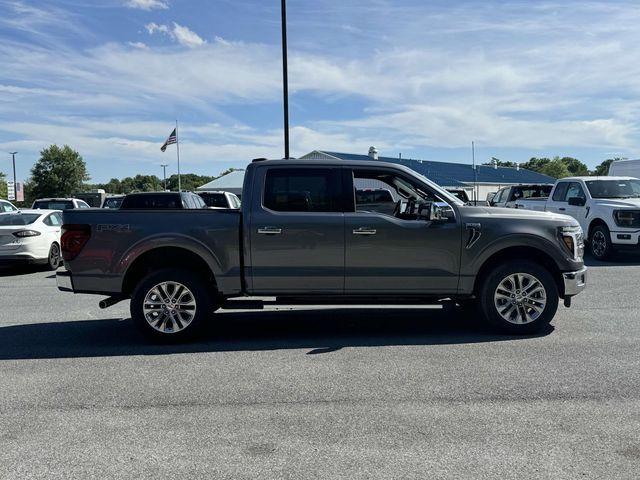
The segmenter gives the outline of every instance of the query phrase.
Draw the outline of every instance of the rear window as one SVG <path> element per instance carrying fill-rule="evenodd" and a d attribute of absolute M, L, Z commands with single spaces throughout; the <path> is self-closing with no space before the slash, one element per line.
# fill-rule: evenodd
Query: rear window
<path fill-rule="evenodd" d="M 116 209 L 120 208 L 121 205 L 123 201 L 123 197 L 119 197 L 121 198 L 107 198 L 104 203 L 103 208 Z"/>
<path fill-rule="evenodd" d="M 28 225 L 33 223 L 42 215 L 38 214 L 10 214 L 6 215 L 0 215 L 0 226 L 19 226 Z"/>
<path fill-rule="evenodd" d="M 337 175 L 332 169 L 295 168 L 278 168 L 269 170 L 266 175 L 264 198 L 264 206 L 274 211 L 291 212 L 325 212 L 340 211 L 338 198 L 340 199 Z"/>
<path fill-rule="evenodd" d="M 126 196 L 122 202 L 120 209 L 182 209 L 181 199 L 179 194 L 159 194 L 155 195 L 134 195 Z"/>
<path fill-rule="evenodd" d="M 512 191 L 511 200 L 525 199 L 532 198 L 541 198 L 548 197 L 552 189 L 551 185 L 546 186 L 528 186 L 522 187 L 518 186 L 514 187 Z"/>
<path fill-rule="evenodd" d="M 228 208 L 227 200 L 223 193 L 214 194 L 216 193 L 207 193 L 203 194 L 199 194 L 204 201 L 208 207 L 215 207 Z"/>
<path fill-rule="evenodd" d="M 74 209 L 73 201 L 37 201 L 33 205 L 33 209 L 40 209 L 61 210 Z"/>

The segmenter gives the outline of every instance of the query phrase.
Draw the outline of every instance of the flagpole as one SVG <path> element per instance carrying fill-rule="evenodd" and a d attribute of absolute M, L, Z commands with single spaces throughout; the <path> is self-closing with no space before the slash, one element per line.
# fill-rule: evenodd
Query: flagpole
<path fill-rule="evenodd" d="M 181 183 L 180 164 L 180 159 L 179 144 L 178 125 L 178 121 L 176 118 L 176 143 L 177 161 L 178 183 L 178 191 L 181 192 Z"/>

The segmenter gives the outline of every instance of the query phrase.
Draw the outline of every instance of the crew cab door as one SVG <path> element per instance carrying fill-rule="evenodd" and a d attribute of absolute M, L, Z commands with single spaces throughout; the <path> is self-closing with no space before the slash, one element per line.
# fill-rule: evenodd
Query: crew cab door
<path fill-rule="evenodd" d="M 429 221 L 422 219 L 411 219 L 411 215 L 401 213 L 411 208 L 406 199 L 391 183 L 397 177 L 408 183 L 419 182 L 393 169 L 385 168 L 345 168 L 344 184 L 353 192 L 366 186 L 389 189 L 392 193 L 400 211 L 393 214 L 375 211 L 365 204 L 358 205 L 355 200 L 345 215 L 345 294 L 372 293 L 414 294 L 453 293 L 457 291 L 460 264 L 461 244 L 461 222 L 450 205 L 451 219 L 444 221 Z M 420 183 L 415 186 L 420 190 L 437 197 L 428 185 Z"/>
<path fill-rule="evenodd" d="M 265 166 L 257 169 L 254 184 L 255 191 L 262 194 L 253 196 L 251 208 L 250 232 L 251 294 L 280 294 L 342 293 L 344 289 L 344 217 L 341 192 L 342 188 L 339 167 L 296 166 Z"/>
<path fill-rule="evenodd" d="M 556 213 L 569 215 L 581 222 L 586 216 L 586 206 L 582 205 L 569 205 L 569 198 L 581 198 L 586 204 L 586 194 L 584 189 L 580 183 L 575 181 L 564 181 L 557 184 L 554 190 L 552 198 L 547 203 L 547 210 Z"/>

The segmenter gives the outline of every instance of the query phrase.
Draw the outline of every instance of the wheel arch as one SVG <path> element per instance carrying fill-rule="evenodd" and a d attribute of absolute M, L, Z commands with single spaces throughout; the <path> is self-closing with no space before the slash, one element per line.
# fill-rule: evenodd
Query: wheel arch
<path fill-rule="evenodd" d="M 544 266 L 552 275 L 556 283 L 560 296 L 564 297 L 564 284 L 561 271 L 555 260 L 547 253 L 539 248 L 531 246 L 510 246 L 497 251 L 487 258 L 481 266 L 475 278 L 473 290 L 474 295 L 478 294 L 479 287 L 490 271 L 499 265 L 509 261 L 516 261 L 529 260 Z"/>
<path fill-rule="evenodd" d="M 160 246 L 146 251 L 134 259 L 126 270 L 123 278 L 122 293 L 128 297 L 132 294 L 137 284 L 147 275 L 153 271 L 168 268 L 179 268 L 198 273 L 212 290 L 217 292 L 218 288 L 216 280 L 216 276 L 210 264 L 200 255 L 184 247 L 170 246 Z"/>
<path fill-rule="evenodd" d="M 597 218 L 592 219 L 589 225 L 587 232 L 587 236 L 586 240 L 590 241 L 593 230 L 596 226 L 603 226 L 609 230 L 609 226 L 608 226 L 606 221 L 599 217 L 595 217 Z"/>

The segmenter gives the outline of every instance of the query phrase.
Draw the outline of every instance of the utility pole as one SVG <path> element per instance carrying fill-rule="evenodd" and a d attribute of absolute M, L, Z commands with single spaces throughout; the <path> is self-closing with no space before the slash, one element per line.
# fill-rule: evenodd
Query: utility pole
<path fill-rule="evenodd" d="M 165 192 L 167 190 L 166 175 L 166 167 L 169 165 L 167 164 L 163 164 L 159 165 L 163 168 L 164 188 Z"/>
<path fill-rule="evenodd" d="M 475 144 L 473 140 L 472 143 L 472 162 L 474 173 L 474 196 L 473 194 L 475 204 L 477 205 L 478 196 L 477 185 L 477 171 L 475 163 Z"/>
<path fill-rule="evenodd" d="M 282 37 L 282 49 L 283 71 L 283 98 L 284 120 L 284 158 L 287 159 L 290 157 L 289 142 L 289 118 L 288 95 L 288 69 L 287 46 L 287 36 L 286 13 L 286 0 L 281 0 L 281 15 Z"/>
<path fill-rule="evenodd" d="M 16 175 L 15 156 L 18 152 L 10 152 L 11 156 L 12 154 L 13 172 L 14 194 L 14 201 L 17 201 L 17 192 Z"/>

